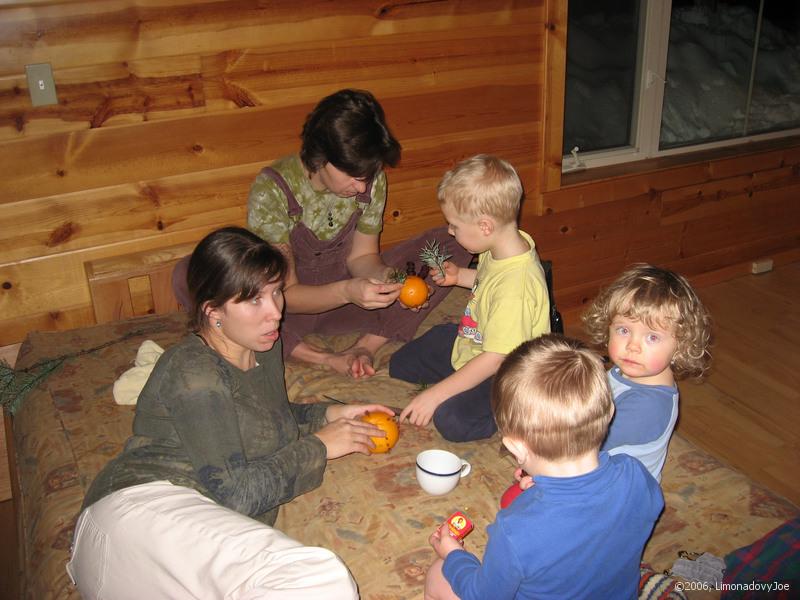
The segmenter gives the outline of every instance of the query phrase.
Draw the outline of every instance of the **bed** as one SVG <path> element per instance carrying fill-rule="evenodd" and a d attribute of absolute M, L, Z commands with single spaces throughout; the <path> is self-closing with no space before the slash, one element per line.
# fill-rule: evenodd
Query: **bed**
<path fill-rule="evenodd" d="M 20 498 L 19 508 L 24 598 L 37 600 L 79 598 L 64 570 L 74 525 L 85 490 L 101 467 L 120 450 L 131 429 L 133 407 L 116 405 L 111 394 L 114 381 L 131 366 L 139 345 L 149 339 L 166 348 L 185 334 L 185 318 L 181 312 L 132 318 L 69 331 L 30 334 L 22 345 L 16 368 L 21 369 L 57 358 L 62 363 L 23 400 L 13 420 Z M 400 442 L 389 454 L 368 456 L 354 455 L 331 462 L 320 487 L 283 507 L 276 526 L 306 544 L 325 546 L 337 552 L 351 569 L 365 600 L 406 600 L 420 597 L 426 569 L 434 557 L 426 539 L 434 527 L 455 510 L 463 511 L 475 522 L 475 530 L 466 540 L 467 547 L 480 555 L 486 543 L 485 529 L 498 510 L 498 498 L 510 482 L 515 464 L 500 451 L 500 438 L 457 444 L 444 441 L 435 430 L 401 426 Z M 798 508 L 709 456 L 676 434 L 673 438 L 662 480 L 667 505 L 643 557 L 658 572 L 669 568 L 682 550 L 723 555 L 749 543 L 798 514 Z M 377 356 L 378 375 L 367 381 L 353 381 L 320 367 L 289 362 L 285 371 L 291 401 L 314 402 L 326 395 L 348 401 L 377 401 L 401 407 L 414 395 L 414 386 L 388 378 L 387 360 L 397 345 L 388 344 Z M 472 470 L 449 495 L 429 497 L 417 486 L 413 469 L 417 452 L 433 447 L 449 449 L 472 463 Z M 457 290 L 428 315 L 418 334 L 435 324 L 454 320 L 466 298 Z M 317 337 L 311 342 L 334 349 L 346 347 L 353 339 L 343 336 L 328 338 Z"/>

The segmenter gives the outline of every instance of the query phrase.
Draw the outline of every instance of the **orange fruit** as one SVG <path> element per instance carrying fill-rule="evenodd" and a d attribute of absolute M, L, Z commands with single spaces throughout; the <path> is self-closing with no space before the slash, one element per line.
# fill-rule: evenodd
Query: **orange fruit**
<path fill-rule="evenodd" d="M 380 412 L 369 412 L 361 417 L 363 421 L 375 425 L 386 433 L 386 437 L 372 437 L 371 439 L 376 447 L 370 450 L 371 453 L 386 453 L 395 445 L 399 437 L 399 430 L 398 425 L 393 416 Z"/>
<path fill-rule="evenodd" d="M 415 275 L 408 275 L 400 292 L 399 299 L 404 305 L 410 308 L 419 307 L 427 301 L 428 297 L 428 287 L 423 279 Z"/>

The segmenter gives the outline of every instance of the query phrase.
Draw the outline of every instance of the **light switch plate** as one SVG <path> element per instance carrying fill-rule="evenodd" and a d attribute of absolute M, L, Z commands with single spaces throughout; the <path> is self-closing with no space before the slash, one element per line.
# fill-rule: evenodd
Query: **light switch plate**
<path fill-rule="evenodd" d="M 33 106 L 40 106 L 58 104 L 57 96 L 51 66 L 48 62 L 36 64 L 26 65 L 26 73 L 31 101 Z"/>

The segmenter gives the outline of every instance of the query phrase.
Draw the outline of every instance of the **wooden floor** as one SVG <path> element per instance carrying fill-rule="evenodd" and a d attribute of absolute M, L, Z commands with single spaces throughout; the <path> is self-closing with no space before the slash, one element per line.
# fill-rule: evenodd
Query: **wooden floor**
<path fill-rule="evenodd" d="M 680 381 L 680 415 L 677 429 L 684 437 L 714 456 L 800 506 L 800 478 L 797 474 L 800 466 L 800 300 L 800 262 L 794 262 L 764 274 L 744 276 L 696 289 L 714 318 L 715 341 L 711 374 L 701 383 Z M 585 339 L 577 314 L 565 315 L 566 334 Z"/>
<path fill-rule="evenodd" d="M 800 505 L 800 369 L 800 262 L 794 262 L 764 274 L 746 276 L 697 290 L 715 321 L 716 342 L 713 352 L 712 372 L 705 382 L 699 385 L 681 381 L 680 418 L 677 429 L 687 439 L 771 489 Z"/>

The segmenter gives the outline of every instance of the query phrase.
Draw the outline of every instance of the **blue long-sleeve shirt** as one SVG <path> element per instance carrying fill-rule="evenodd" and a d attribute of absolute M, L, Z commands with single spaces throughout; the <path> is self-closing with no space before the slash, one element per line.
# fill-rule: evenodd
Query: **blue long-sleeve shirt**
<path fill-rule="evenodd" d="M 524 492 L 507 508 L 499 512 L 495 522 L 488 527 L 489 538 L 482 562 L 474 555 L 464 550 L 451 551 L 444 562 L 443 572 L 455 593 L 463 600 L 490 599 L 494 600 L 515 599 L 613 598 L 620 600 L 636 598 L 640 563 L 644 546 L 664 505 L 662 492 L 658 484 L 640 462 L 626 455 L 611 456 L 601 452 L 599 468 L 579 477 L 560 478 L 535 476 L 535 485 Z"/>
<path fill-rule="evenodd" d="M 666 459 L 669 442 L 678 417 L 679 395 L 677 386 L 649 385 L 634 382 L 624 377 L 618 367 L 614 367 L 608 371 L 607 377 L 614 397 L 615 413 L 609 427 L 609 433 L 601 448 L 612 454 L 627 454 L 641 461 L 653 476 L 659 481 Z"/>

